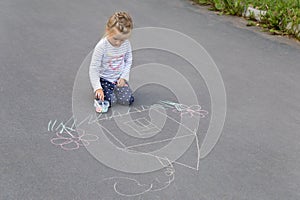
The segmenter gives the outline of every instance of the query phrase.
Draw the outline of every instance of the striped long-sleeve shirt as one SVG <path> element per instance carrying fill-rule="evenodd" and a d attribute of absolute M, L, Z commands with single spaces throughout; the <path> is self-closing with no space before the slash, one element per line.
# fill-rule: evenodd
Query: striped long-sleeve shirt
<path fill-rule="evenodd" d="M 89 72 L 90 81 L 92 85 L 94 91 L 102 88 L 100 82 L 100 77 L 105 79 L 111 82 L 116 82 L 120 78 L 124 78 L 127 82 L 129 79 L 130 70 L 132 63 L 132 53 L 131 46 L 129 40 L 124 41 L 120 47 L 115 47 L 110 44 L 106 37 L 103 37 L 97 44 L 94 49 L 90 65 Z"/>

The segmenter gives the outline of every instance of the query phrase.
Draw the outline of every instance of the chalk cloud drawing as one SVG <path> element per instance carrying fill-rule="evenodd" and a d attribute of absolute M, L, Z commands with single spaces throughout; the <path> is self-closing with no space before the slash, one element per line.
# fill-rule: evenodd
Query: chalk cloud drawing
<path fill-rule="evenodd" d="M 133 178 L 125 177 L 112 177 L 106 178 L 102 180 L 106 184 L 111 184 L 116 194 L 123 197 L 140 197 L 140 199 L 143 199 L 143 195 L 147 193 L 156 192 L 163 190 L 170 186 L 173 181 L 175 181 L 175 171 L 174 167 L 171 162 L 172 161 L 167 161 L 169 162 L 168 166 L 165 166 L 163 162 L 162 165 L 165 167 L 163 172 L 160 176 L 156 176 L 151 182 L 152 183 L 144 184 Z"/>

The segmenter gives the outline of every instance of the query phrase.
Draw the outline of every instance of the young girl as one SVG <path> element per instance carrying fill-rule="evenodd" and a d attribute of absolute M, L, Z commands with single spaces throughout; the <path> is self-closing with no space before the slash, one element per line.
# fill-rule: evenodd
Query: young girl
<path fill-rule="evenodd" d="M 111 16 L 107 22 L 106 27 L 105 35 L 97 44 L 94 50 L 91 61 L 89 71 L 90 80 L 95 94 L 95 98 L 102 101 L 106 100 L 110 102 L 110 105 L 114 105 L 116 102 L 124 105 L 131 105 L 134 100 L 131 89 L 128 84 L 130 70 L 132 63 L 132 55 L 130 43 L 128 39 L 130 36 L 133 26 L 132 20 L 128 13 L 124 12 L 116 12 Z"/>

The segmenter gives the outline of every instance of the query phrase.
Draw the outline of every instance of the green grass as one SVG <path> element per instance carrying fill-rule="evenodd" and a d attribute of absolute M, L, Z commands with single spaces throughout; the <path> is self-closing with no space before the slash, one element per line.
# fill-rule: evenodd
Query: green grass
<path fill-rule="evenodd" d="M 266 15 L 262 16 L 260 24 L 262 27 L 268 29 L 271 33 L 285 35 L 291 35 L 295 36 L 300 41 L 300 33 L 295 29 L 300 23 L 300 0 L 194 0 L 198 3 L 202 5 L 209 5 L 211 6 L 210 10 L 220 11 L 221 14 L 224 14 L 241 16 L 246 8 L 250 6 L 260 10 L 264 10 L 267 11 Z M 293 28 L 288 29 L 288 24 Z M 254 19 L 251 16 L 250 19 Z"/>

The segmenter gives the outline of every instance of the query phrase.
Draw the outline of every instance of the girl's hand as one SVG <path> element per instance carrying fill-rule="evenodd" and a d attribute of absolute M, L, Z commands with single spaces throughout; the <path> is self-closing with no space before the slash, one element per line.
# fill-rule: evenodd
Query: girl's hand
<path fill-rule="evenodd" d="M 117 80 L 117 87 L 124 87 L 126 83 L 125 79 L 121 78 Z"/>
<path fill-rule="evenodd" d="M 103 89 L 99 89 L 95 91 L 95 98 L 97 99 L 101 99 L 99 100 L 104 101 L 104 94 Z"/>

